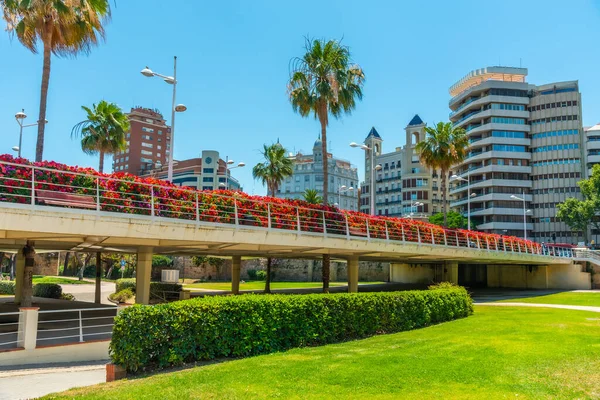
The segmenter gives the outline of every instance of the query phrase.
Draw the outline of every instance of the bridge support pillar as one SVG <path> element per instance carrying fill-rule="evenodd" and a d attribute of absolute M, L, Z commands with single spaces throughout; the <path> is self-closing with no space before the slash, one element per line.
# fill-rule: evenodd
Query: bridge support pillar
<path fill-rule="evenodd" d="M 136 303 L 141 304 L 149 304 L 150 296 L 150 286 L 152 262 L 153 253 L 152 248 L 141 248 L 137 254 L 136 277 Z"/>
<path fill-rule="evenodd" d="M 350 257 L 347 261 L 347 266 L 348 288 L 348 293 L 358 293 L 358 281 L 359 257 Z"/>
<path fill-rule="evenodd" d="M 232 293 L 236 295 L 239 294 L 240 277 L 241 265 L 241 256 L 232 256 L 232 274 L 231 272 L 232 280 Z"/>
<path fill-rule="evenodd" d="M 444 267 L 443 280 L 443 281 L 458 284 L 458 263 L 456 262 L 447 262 Z"/>
<path fill-rule="evenodd" d="M 23 253 L 23 249 L 19 248 L 16 255 L 15 266 L 15 295 L 14 300 L 16 304 L 20 304 L 22 296 L 22 287 L 24 278 L 25 264 L 25 257 Z"/>

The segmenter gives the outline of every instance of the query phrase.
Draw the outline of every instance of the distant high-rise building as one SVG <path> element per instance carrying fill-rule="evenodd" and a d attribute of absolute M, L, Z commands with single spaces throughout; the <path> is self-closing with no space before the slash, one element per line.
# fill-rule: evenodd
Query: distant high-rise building
<path fill-rule="evenodd" d="M 536 86 L 526 82 L 527 68 L 489 67 L 472 71 L 450 88 L 450 119 L 455 126 L 464 128 L 468 134 L 470 146 L 467 159 L 455 168 L 457 174 L 470 181 L 470 185 L 463 181 L 453 186 L 451 192 L 455 197 L 452 205 L 466 215 L 468 186 L 473 196 L 470 200 L 472 225 L 479 230 L 492 233 L 524 236 L 526 220 L 527 237 L 540 242 L 548 241 L 554 234 L 557 242 L 577 242 L 583 240 L 582 232 L 574 232 L 556 217 L 556 205 L 570 197 L 580 197 L 577 182 L 585 176 L 585 144 L 582 125 L 581 98 L 577 81 L 562 82 Z"/>
<path fill-rule="evenodd" d="M 113 172 L 124 172 L 136 175 L 144 175 L 149 171 L 160 167 L 167 164 L 169 159 L 171 150 L 170 146 L 171 134 L 171 129 L 166 123 L 162 115 L 156 110 L 140 107 L 134 107 L 128 115 L 130 123 L 130 131 L 126 134 L 127 146 L 126 150 L 118 153 L 113 156 Z"/>
<path fill-rule="evenodd" d="M 586 164 L 588 176 L 591 175 L 591 171 L 593 166 L 600 163 L 600 124 L 596 124 L 596 125 L 589 127 L 584 128 L 586 141 L 587 159 Z"/>
<path fill-rule="evenodd" d="M 283 182 L 275 195 L 280 198 L 302 199 L 306 189 L 315 189 L 322 197 L 323 193 L 323 163 L 322 142 L 319 137 L 314 143 L 312 154 L 305 155 L 299 152 L 290 156 L 294 164 L 294 173 Z M 358 200 L 358 173 L 356 168 L 348 161 L 337 158 L 328 152 L 329 185 L 328 198 L 330 204 L 337 203 L 341 209 L 357 211 Z"/>

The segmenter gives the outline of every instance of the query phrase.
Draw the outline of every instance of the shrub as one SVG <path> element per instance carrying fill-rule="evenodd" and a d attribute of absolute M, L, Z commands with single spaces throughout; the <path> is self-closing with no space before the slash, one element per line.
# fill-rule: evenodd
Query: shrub
<path fill-rule="evenodd" d="M 240 357 L 285 350 L 294 347 L 321 345 L 359 338 L 379 333 L 389 333 L 418 328 L 470 315 L 473 311 L 472 300 L 464 289 L 445 289 L 444 290 L 322 295 L 272 295 L 216 296 L 153 306 L 134 306 L 120 312 L 116 318 L 110 348 L 113 362 L 132 371 L 142 369 L 161 368 L 182 363 L 226 357 Z"/>
<path fill-rule="evenodd" d="M 116 280 L 115 284 L 116 286 L 115 292 L 120 292 L 123 290 L 127 289 L 131 289 L 133 293 L 135 293 L 136 283 L 136 279 L 134 278 L 123 278 L 125 279 L 120 279 Z"/>
<path fill-rule="evenodd" d="M 263 281 L 266 280 L 267 272 L 263 270 L 260 270 L 256 271 L 256 279 L 259 280 Z"/>
<path fill-rule="evenodd" d="M 13 281 L 0 281 L 0 295 L 14 295 L 15 293 L 15 282 Z"/>
<path fill-rule="evenodd" d="M 254 269 L 250 269 L 246 271 L 248 272 L 247 273 L 249 280 L 257 280 L 257 271 Z"/>
<path fill-rule="evenodd" d="M 110 294 L 109 297 L 111 300 L 116 301 L 120 303 L 124 303 L 128 301 L 129 299 L 133 298 L 134 294 L 132 290 L 130 289 L 125 289 L 116 293 Z"/>
<path fill-rule="evenodd" d="M 52 283 L 38 283 L 33 286 L 33 296 L 47 298 L 60 299 L 62 295 L 62 288 L 60 285 Z"/>
<path fill-rule="evenodd" d="M 177 283 L 150 282 L 150 297 L 162 297 L 163 292 L 180 292 L 182 289 L 182 285 Z M 119 279 L 115 282 L 116 286 L 116 291 L 117 293 L 127 289 L 131 290 L 135 295 L 136 287 L 136 278 L 127 278 L 125 279 Z"/>
<path fill-rule="evenodd" d="M 429 290 L 451 289 L 463 288 L 451 282 L 441 282 L 439 283 L 433 284 L 429 286 L 428 287 Z"/>

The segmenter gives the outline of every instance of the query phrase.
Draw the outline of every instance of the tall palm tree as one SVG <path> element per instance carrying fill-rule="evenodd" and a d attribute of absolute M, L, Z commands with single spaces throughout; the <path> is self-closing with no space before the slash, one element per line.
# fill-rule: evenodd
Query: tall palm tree
<path fill-rule="evenodd" d="M 463 161 L 466 157 L 469 144 L 466 132 L 463 128 L 456 128 L 449 122 L 445 123 L 441 122 L 433 127 L 424 127 L 427 134 L 426 139 L 416 144 L 416 150 L 422 163 L 434 171 L 440 170 L 441 174 L 442 198 L 444 219 L 442 224 L 447 225 L 447 205 L 446 201 L 447 193 L 447 188 L 446 181 L 449 170 L 455 165 Z"/>
<path fill-rule="evenodd" d="M 293 175 L 293 161 L 286 156 L 287 150 L 278 142 L 268 146 L 264 144 L 262 153 L 264 161 L 255 165 L 252 172 L 254 179 L 260 180 L 262 184 L 267 186 L 268 195 L 274 197 L 282 182 L 288 177 Z M 265 289 L 265 293 L 270 293 L 272 257 L 267 257 L 267 263 Z"/>
<path fill-rule="evenodd" d="M 303 192 L 303 197 L 306 202 L 312 204 L 318 204 L 322 203 L 322 197 L 319 195 L 317 190 L 313 189 L 306 189 L 304 193 Z"/>
<path fill-rule="evenodd" d="M 98 105 L 93 104 L 92 109 L 82 105 L 82 109 L 86 111 L 87 115 L 87 119 L 74 126 L 72 130 L 72 136 L 80 136 L 82 150 L 87 154 L 99 154 L 99 172 L 103 172 L 105 154 L 113 154 L 126 148 L 126 133 L 130 128 L 129 120 L 127 116 L 118 105 L 101 100 Z"/>
<path fill-rule="evenodd" d="M 319 120 L 321 126 L 322 148 L 323 182 L 323 204 L 328 205 L 328 191 L 329 183 L 328 172 L 327 128 L 330 115 L 338 119 L 344 114 L 350 114 L 356 105 L 356 101 L 362 99 L 362 89 L 365 77 L 363 70 L 359 65 L 352 63 L 349 48 L 334 40 L 311 39 L 305 38 L 305 55 L 290 60 L 290 79 L 288 85 L 288 93 L 293 109 L 303 117 L 307 117 L 312 114 Z M 328 293 L 329 281 L 330 255 L 323 255 L 323 291 Z"/>
<path fill-rule="evenodd" d="M 38 122 L 46 119 L 47 100 L 51 63 L 51 54 L 61 57 L 68 56 L 75 56 L 80 53 L 88 54 L 92 48 L 105 35 L 103 24 L 109 20 L 111 13 L 109 0 L 0 0 L 0 6 L 3 12 L 3 17 L 7 24 L 7 29 L 11 35 L 15 35 L 22 44 L 33 53 L 38 53 L 38 40 L 43 46 L 43 68 L 41 84 L 40 105 Z M 36 150 L 36 161 L 42 161 L 43 156 L 45 124 L 39 123 Z"/>
<path fill-rule="evenodd" d="M 264 161 L 255 165 L 252 172 L 254 179 L 260 180 L 262 184 L 267 186 L 268 195 L 274 197 L 283 180 L 292 175 L 293 175 L 293 161 L 286 156 L 287 151 L 279 142 L 271 145 L 264 145 L 261 153 L 264 159 Z"/>

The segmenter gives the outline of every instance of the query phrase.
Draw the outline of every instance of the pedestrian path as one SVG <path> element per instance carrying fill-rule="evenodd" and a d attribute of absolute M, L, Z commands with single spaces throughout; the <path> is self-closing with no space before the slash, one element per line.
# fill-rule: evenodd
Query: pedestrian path
<path fill-rule="evenodd" d="M 475 305 L 482 306 L 510 306 L 527 307 L 548 308 L 567 309 L 572 310 L 576 310 L 596 312 L 600 313 L 600 307 L 590 306 L 565 305 L 557 304 L 548 304 L 532 303 L 516 302 L 512 302 L 492 303 L 486 302 L 484 303 L 475 303 Z"/>

